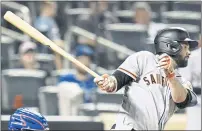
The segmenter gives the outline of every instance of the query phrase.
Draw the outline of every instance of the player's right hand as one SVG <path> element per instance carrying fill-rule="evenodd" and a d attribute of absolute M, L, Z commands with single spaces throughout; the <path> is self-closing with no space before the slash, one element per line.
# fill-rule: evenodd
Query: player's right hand
<path fill-rule="evenodd" d="M 112 76 L 107 75 L 109 74 L 105 74 L 100 77 L 95 78 L 94 81 L 99 88 L 104 91 L 110 92 L 114 92 L 116 89 L 116 85 L 117 87 L 116 82 L 116 78 Z"/>
<path fill-rule="evenodd" d="M 164 53 L 165 54 L 163 54 L 158 57 L 159 61 L 159 67 L 165 70 L 166 72 L 167 70 L 167 74 L 168 73 L 174 72 L 173 61 L 173 59 L 168 55 Z"/>

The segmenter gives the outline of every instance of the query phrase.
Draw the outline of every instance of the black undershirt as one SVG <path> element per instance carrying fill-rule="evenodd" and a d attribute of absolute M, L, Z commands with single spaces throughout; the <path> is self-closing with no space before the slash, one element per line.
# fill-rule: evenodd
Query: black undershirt
<path fill-rule="evenodd" d="M 114 75 L 117 81 L 117 90 L 121 89 L 122 87 L 129 84 L 133 81 L 134 81 L 134 79 L 128 75 L 118 70 L 117 70 L 113 73 L 113 77 Z"/>

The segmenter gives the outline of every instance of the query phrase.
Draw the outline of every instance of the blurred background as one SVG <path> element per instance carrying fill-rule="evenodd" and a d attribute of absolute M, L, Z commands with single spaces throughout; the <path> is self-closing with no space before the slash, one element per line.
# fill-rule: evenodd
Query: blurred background
<path fill-rule="evenodd" d="M 201 29 L 201 2 L 182 2 L 173 1 L 165 2 L 161 1 L 155 2 L 117 1 L 112 1 L 100 0 L 98 1 L 60 1 L 56 2 L 44 1 L 35 1 L 1 2 L 1 17 L 9 10 L 19 16 L 41 32 L 67 52 L 70 53 L 81 62 L 99 74 L 107 73 L 110 74 L 123 62 L 126 57 L 138 51 L 145 50 L 155 53 L 153 42 L 154 37 L 159 30 L 166 27 L 175 26 L 183 27 L 189 31 L 191 38 L 199 40 Z M 7 123 L 10 115 L 16 109 L 20 107 L 27 107 L 40 112 L 47 117 L 51 130 L 57 129 L 62 130 L 106 130 L 111 128 L 115 121 L 117 112 L 122 101 L 123 90 L 118 91 L 117 93 L 109 94 L 99 91 L 93 81 L 93 77 L 58 54 L 54 52 L 48 47 L 41 44 L 31 38 L 1 18 L 1 90 L 2 88 L 1 99 L 2 129 L 7 129 Z M 179 110 L 169 121 L 165 129 L 183 130 L 187 129 L 189 115 L 187 115 L 187 110 Z M 190 119 L 194 124 L 200 121 L 194 118 Z M 196 110 L 201 110 L 201 106 L 197 105 Z M 195 110 L 190 111 L 195 113 Z M 199 53 L 197 57 L 201 56 Z"/>

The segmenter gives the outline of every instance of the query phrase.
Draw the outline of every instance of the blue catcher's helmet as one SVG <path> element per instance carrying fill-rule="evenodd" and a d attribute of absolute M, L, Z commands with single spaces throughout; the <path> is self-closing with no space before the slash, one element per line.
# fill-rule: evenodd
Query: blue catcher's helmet
<path fill-rule="evenodd" d="M 21 108 L 17 109 L 10 117 L 10 120 L 8 126 L 8 130 L 49 130 L 47 121 L 40 113 L 32 111 L 26 108 Z"/>

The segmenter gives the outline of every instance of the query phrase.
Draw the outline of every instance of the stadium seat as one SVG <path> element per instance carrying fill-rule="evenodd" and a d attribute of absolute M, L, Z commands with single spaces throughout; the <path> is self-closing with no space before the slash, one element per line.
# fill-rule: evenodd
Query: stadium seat
<path fill-rule="evenodd" d="M 117 24 L 111 24 L 107 25 L 107 28 L 106 28 L 110 33 L 112 37 L 112 41 L 121 45 L 123 45 L 132 50 L 137 51 L 145 50 L 146 40 L 147 35 L 147 31 L 145 26 L 136 24 L 123 23 L 119 23 Z"/>
<path fill-rule="evenodd" d="M 7 36 L 3 35 L 1 37 L 1 63 L 2 67 L 0 68 L 4 69 L 8 69 L 10 67 L 10 63 L 9 62 L 11 58 L 11 57 L 14 53 L 14 44 L 15 44 L 13 39 Z"/>
<path fill-rule="evenodd" d="M 167 24 L 190 24 L 199 26 L 201 29 L 201 13 L 197 12 L 185 11 L 170 11 L 166 12 L 163 12 L 163 18 Z"/>
<path fill-rule="evenodd" d="M 57 98 L 58 88 L 55 86 L 43 86 L 45 87 L 40 87 L 39 90 L 39 96 L 38 94 L 39 100 L 39 111 L 44 115 L 59 115 L 58 106 L 58 96 Z"/>
<path fill-rule="evenodd" d="M 119 109 L 122 102 L 124 89 L 123 87 L 122 89 L 115 93 L 106 93 L 102 91 L 98 90 L 96 94 L 96 101 L 93 103 L 89 103 L 81 104 L 80 106 L 80 110 L 79 114 L 81 115 L 92 116 L 96 116 L 100 114 L 101 113 L 117 113 Z"/>
<path fill-rule="evenodd" d="M 79 105 L 83 103 L 83 92 L 81 88 L 77 85 L 73 83 L 66 82 L 62 82 L 56 86 L 49 86 L 41 87 L 39 90 L 39 94 L 40 110 L 42 114 L 49 115 L 70 115 L 68 116 L 77 115 L 78 113 L 78 109 Z M 68 93 L 71 91 L 71 92 L 69 95 Z M 72 90 L 73 89 L 75 90 Z"/>
<path fill-rule="evenodd" d="M 117 10 L 117 12 L 116 10 L 114 14 L 118 19 L 119 17 L 120 22 L 123 23 L 134 23 L 133 16 L 134 18 L 134 14 L 135 12 L 131 10 Z M 158 17 L 157 13 L 153 12 L 152 13 L 152 19 L 153 21 L 157 21 Z"/>
<path fill-rule="evenodd" d="M 65 7 L 65 12 L 67 16 L 68 20 L 68 24 L 67 22 L 68 26 L 68 28 L 72 26 L 72 25 L 76 25 L 78 16 L 83 15 L 89 15 L 90 13 L 90 9 L 88 8 L 73 8 L 69 9 L 68 6 L 66 9 Z"/>
<path fill-rule="evenodd" d="M 34 107 L 38 107 L 38 89 L 43 86 L 45 85 L 45 78 L 46 74 L 44 71 L 36 70 L 15 69 L 14 69 L 8 69 L 2 71 L 2 85 L 3 83 L 2 90 L 2 108 L 5 109 L 9 109 L 7 110 L 18 108 L 14 106 L 17 105 L 15 106 Z"/>
<path fill-rule="evenodd" d="M 158 13 L 160 13 L 167 10 L 167 2 L 159 1 L 148 1 L 148 2 L 150 6 L 152 11 Z"/>
<path fill-rule="evenodd" d="M 197 12 L 201 12 L 201 2 L 199 1 L 186 1 L 188 2 L 182 1 L 184 2 L 174 2 L 173 5 L 173 10 L 176 11 L 190 11 Z"/>

